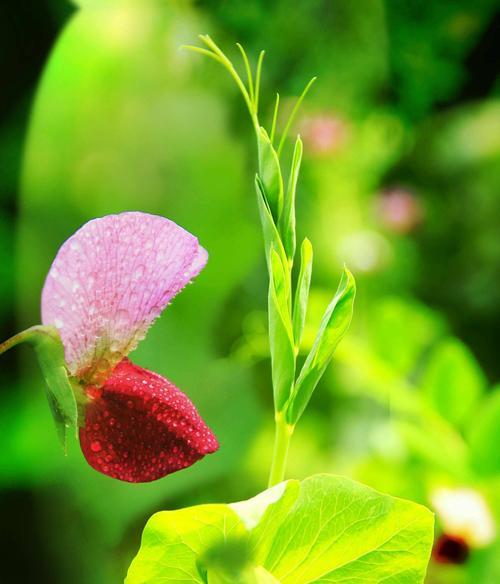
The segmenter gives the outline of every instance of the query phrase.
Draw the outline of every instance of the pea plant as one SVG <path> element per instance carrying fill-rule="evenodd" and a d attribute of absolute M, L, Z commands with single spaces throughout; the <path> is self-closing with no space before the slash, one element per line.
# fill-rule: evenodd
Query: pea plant
<path fill-rule="evenodd" d="M 275 417 L 275 443 L 267 490 L 244 502 L 203 505 L 155 514 L 146 525 L 140 549 L 129 570 L 126 582 L 130 584 L 163 581 L 263 583 L 279 582 L 294 583 L 317 582 L 415 583 L 423 582 L 433 540 L 433 516 L 427 509 L 414 503 L 387 496 L 346 478 L 325 474 L 312 476 L 302 481 L 284 480 L 290 439 L 336 349 L 349 327 L 353 312 L 355 281 L 348 269 L 344 269 L 338 288 L 321 321 L 314 342 L 300 370 L 297 361 L 306 316 L 313 261 L 313 246 L 306 237 L 300 245 L 300 261 L 296 262 L 296 224 L 295 204 L 303 147 L 300 136 L 295 141 L 286 183 L 282 160 L 284 146 L 298 108 L 315 79 L 308 83 L 285 124 L 280 138 L 276 135 L 280 101 L 277 94 L 270 129 L 266 130 L 259 120 L 259 95 L 264 52 L 260 52 L 254 77 L 248 56 L 238 43 L 246 77 L 245 83 L 233 63 L 208 35 L 199 36 L 204 46 L 185 47 L 214 60 L 228 72 L 241 92 L 251 119 L 257 142 L 258 162 L 255 185 L 269 279 L 268 292 L 268 324 Z M 296 263 L 298 268 L 295 287 L 292 276 Z"/>

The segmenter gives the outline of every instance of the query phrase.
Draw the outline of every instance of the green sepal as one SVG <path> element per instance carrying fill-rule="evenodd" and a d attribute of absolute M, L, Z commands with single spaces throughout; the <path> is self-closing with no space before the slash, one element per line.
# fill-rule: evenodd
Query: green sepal
<path fill-rule="evenodd" d="M 66 441 L 68 428 L 72 428 L 77 432 L 78 422 L 78 410 L 73 387 L 69 378 L 64 355 L 64 348 L 57 329 L 51 326 L 37 325 L 23 331 L 0 345 L 0 354 L 14 346 L 24 342 L 31 343 L 37 355 L 42 373 L 46 382 L 46 394 L 56 427 L 57 432 L 64 450 L 66 451 Z"/>
<path fill-rule="evenodd" d="M 341 280 L 335 296 L 325 312 L 312 348 L 303 366 L 297 381 L 287 409 L 287 422 L 295 426 L 305 409 L 317 384 L 324 373 L 332 357 L 337 346 L 349 328 L 352 317 L 356 287 L 354 277 L 345 267 Z"/>
<path fill-rule="evenodd" d="M 276 152 L 265 129 L 261 127 L 257 133 L 259 173 L 263 187 L 263 192 L 270 209 L 275 222 L 277 223 L 281 215 L 283 208 L 283 196 L 284 189 L 279 160 Z"/>
<path fill-rule="evenodd" d="M 293 335 L 295 347 L 295 352 L 298 353 L 305 323 L 309 293 L 312 272 L 313 252 L 312 244 L 306 237 L 301 244 L 301 261 L 299 274 L 294 298 L 293 313 Z"/>
<path fill-rule="evenodd" d="M 295 376 L 295 358 L 292 325 L 290 311 L 290 281 L 286 274 L 286 268 L 275 250 L 271 248 L 270 253 L 269 280 L 268 309 L 271 360 L 275 407 L 277 412 L 281 411 L 290 396 Z"/>
<path fill-rule="evenodd" d="M 295 255 L 296 245 L 296 226 L 295 207 L 296 191 L 302 157 L 303 147 L 300 137 L 297 137 L 294 149 L 291 169 L 286 192 L 285 194 L 283 211 L 280 217 L 280 221 L 279 226 L 285 249 L 290 264 L 292 264 Z"/>

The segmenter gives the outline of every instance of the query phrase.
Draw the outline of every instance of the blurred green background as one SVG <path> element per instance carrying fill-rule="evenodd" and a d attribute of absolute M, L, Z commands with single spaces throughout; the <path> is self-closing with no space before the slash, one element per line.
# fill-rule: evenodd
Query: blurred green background
<path fill-rule="evenodd" d="M 304 138 L 306 152 L 298 199 L 299 237 L 308 235 L 315 247 L 312 300 L 303 348 L 306 353 L 319 319 L 334 290 L 344 261 L 357 276 L 358 293 L 353 326 L 293 437 L 288 476 L 298 478 L 317 472 L 342 473 L 389 493 L 432 505 L 437 488 L 466 489 L 482 497 L 487 517 L 500 526 L 500 363 L 498 356 L 500 307 L 500 80 L 499 73 L 500 3 L 490 0 L 463 1 L 301 0 L 294 2 L 256 0 L 80 0 L 78 8 L 64 0 L 5 0 L 0 7 L 0 207 L 0 323 L 2 338 L 39 321 L 40 294 L 45 275 L 61 243 L 89 218 L 134 209 L 166 215 L 197 235 L 212 257 L 202 275 L 176 299 L 134 354 L 134 361 L 169 377 L 190 396 L 220 439 L 221 450 L 193 467 L 152 484 L 131 486 L 97 474 L 85 463 L 75 441 L 66 459 L 60 450 L 32 353 L 20 349 L 2 356 L 0 398 L 1 582 L 104 584 L 122 581 L 148 517 L 155 511 L 205 502 L 245 499 L 264 488 L 271 454 L 273 424 L 266 326 L 266 277 L 253 186 L 256 164 L 252 131 L 239 95 L 216 65 L 177 48 L 207 31 L 235 58 L 234 42 L 241 42 L 252 56 L 266 49 L 262 109 L 270 114 L 276 88 L 286 111 L 312 74 L 319 77 L 294 127 Z M 468 541 L 469 556 L 461 565 L 431 562 L 429 584 L 500 583 L 500 545 L 493 531 L 483 544 Z M 447 530 L 449 518 L 438 514 L 437 537 Z"/>

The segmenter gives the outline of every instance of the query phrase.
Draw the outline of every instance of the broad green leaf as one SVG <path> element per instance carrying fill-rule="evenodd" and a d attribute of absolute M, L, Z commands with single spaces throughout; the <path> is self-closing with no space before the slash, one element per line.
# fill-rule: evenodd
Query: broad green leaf
<path fill-rule="evenodd" d="M 428 510 L 417 504 L 388 496 L 345 478 L 329 475 L 317 475 L 300 482 L 288 481 L 275 486 L 247 501 L 229 505 L 203 505 L 177 511 L 156 513 L 146 526 L 139 551 L 129 569 L 126 584 L 151 584 L 159 582 L 207 582 L 213 584 L 266 582 L 288 584 L 312 582 L 362 582 L 368 584 L 422 584 L 433 540 L 433 516 Z"/>
<path fill-rule="evenodd" d="M 312 348 L 306 359 L 296 383 L 287 412 L 288 422 L 293 425 L 297 422 L 307 405 L 314 390 L 330 361 L 337 346 L 349 328 L 352 317 L 356 286 L 354 278 L 350 272 L 345 268 L 336 294 L 332 301 L 326 310 Z"/>
<path fill-rule="evenodd" d="M 259 176 L 256 174 L 256 187 L 258 207 L 262 226 L 267 264 L 270 265 L 270 250 L 275 249 L 278 253 L 284 266 L 286 266 L 286 270 L 289 270 L 285 251 L 275 222 L 269 206 L 267 202 L 262 182 Z"/>
<path fill-rule="evenodd" d="M 303 145 L 299 136 L 296 141 L 293 156 L 291 169 L 287 188 L 284 199 L 284 203 L 283 212 L 280 218 L 280 233 L 281 233 L 288 259 L 292 263 L 295 255 L 296 243 L 296 227 L 295 208 L 296 190 L 302 157 Z"/>
<path fill-rule="evenodd" d="M 273 248 L 270 252 L 269 284 L 268 305 L 269 331 L 273 386 L 275 405 L 278 412 L 282 410 L 291 393 L 295 377 L 295 357 L 290 307 L 290 282 L 278 253 Z"/>
<path fill-rule="evenodd" d="M 55 327 L 36 325 L 22 332 L 0 345 L 0 354 L 11 347 L 23 342 L 31 343 L 37 355 L 42 373 L 46 382 L 46 394 L 60 440 L 64 449 L 66 448 L 66 436 L 68 428 L 77 429 L 78 415 L 77 406 L 73 388 L 69 379 L 65 363 L 64 350 L 58 331 Z"/>
<path fill-rule="evenodd" d="M 302 582 L 349 582 L 405 584 L 417 584 L 423 581 L 433 539 L 433 516 L 428 510 L 414 503 L 384 495 L 351 480 L 329 475 L 317 475 L 303 481 L 295 504 L 281 524 L 262 564 L 283 584 Z"/>
<path fill-rule="evenodd" d="M 202 584 L 206 583 L 207 568 L 217 562 L 217 557 L 224 556 L 229 540 L 236 571 L 240 563 L 246 564 L 246 548 L 245 544 L 246 532 L 243 522 L 228 505 L 219 505 L 203 505 L 179 510 L 156 513 L 147 523 L 143 534 L 139 554 L 132 563 L 125 580 L 126 584 L 136 584 L 164 582 L 190 582 Z"/>
<path fill-rule="evenodd" d="M 313 254 L 312 246 L 309 240 L 305 238 L 302 243 L 301 250 L 301 259 L 300 270 L 295 293 L 293 309 L 293 335 L 296 353 L 298 352 L 305 323 L 312 270 Z"/>
<path fill-rule="evenodd" d="M 258 145 L 259 175 L 262 182 L 264 195 L 275 221 L 278 222 L 283 209 L 283 181 L 281 173 L 279 160 L 275 150 L 265 129 L 261 127 L 257 135 Z"/>
<path fill-rule="evenodd" d="M 481 369 L 472 354 L 466 346 L 458 340 L 450 338 L 442 342 L 432 354 L 423 375 L 422 382 L 422 389 L 428 400 L 441 416 L 456 425 L 463 423 L 485 389 L 486 381 Z"/>
<path fill-rule="evenodd" d="M 469 439 L 471 454 L 471 461 L 474 468 L 482 475 L 500 475 L 500 385 L 497 385 L 487 397 L 483 401 L 476 416 L 471 420 Z"/>

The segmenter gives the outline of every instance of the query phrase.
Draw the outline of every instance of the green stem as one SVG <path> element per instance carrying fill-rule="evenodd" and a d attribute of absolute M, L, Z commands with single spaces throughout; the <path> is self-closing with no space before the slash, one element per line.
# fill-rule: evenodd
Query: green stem
<path fill-rule="evenodd" d="M 0 355 L 15 346 L 23 342 L 31 342 L 35 344 L 45 337 L 43 336 L 58 338 L 58 334 L 57 330 L 51 327 L 47 327 L 40 325 L 35 325 L 17 334 L 0 344 Z"/>
<path fill-rule="evenodd" d="M 295 427 L 287 423 L 283 413 L 276 413 L 275 420 L 275 440 L 273 456 L 269 479 L 269 487 L 273 486 L 283 481 L 285 474 L 288 453 L 291 437 Z"/>

